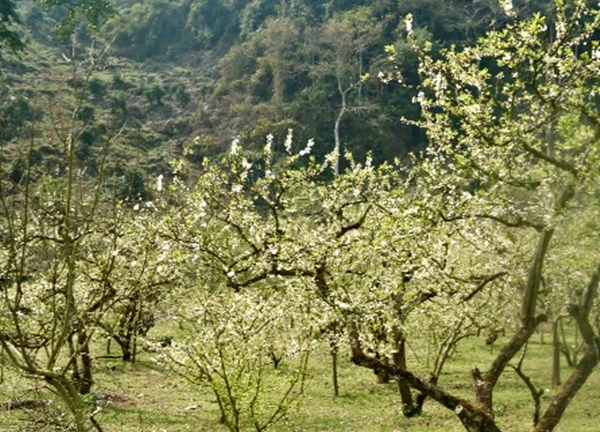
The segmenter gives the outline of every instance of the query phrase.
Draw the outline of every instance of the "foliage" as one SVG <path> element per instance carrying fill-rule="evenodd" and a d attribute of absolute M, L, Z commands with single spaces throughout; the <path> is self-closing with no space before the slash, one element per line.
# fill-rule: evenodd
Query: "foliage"
<path fill-rule="evenodd" d="M 437 378 L 459 341 L 485 328 L 504 326 L 492 311 L 510 307 L 511 303 L 492 293 L 476 296 L 483 287 L 499 277 L 482 253 L 465 241 L 443 226 L 437 227 L 403 190 L 411 183 L 398 173 L 398 167 L 384 166 L 374 169 L 369 158 L 363 166 L 346 156 L 351 169 L 330 183 L 323 180 L 334 165 L 335 154 L 329 155 L 324 164 L 318 164 L 313 156 L 304 161 L 313 144 L 310 140 L 305 149 L 293 154 L 291 131 L 283 144 L 287 154 L 280 159 L 275 158 L 273 137 L 269 136 L 261 156 L 251 162 L 236 140 L 223 164 L 204 163 L 205 170 L 191 189 L 177 178 L 173 186 L 180 194 L 180 203 L 165 221 L 166 235 L 174 241 L 187 273 L 207 282 L 210 296 L 219 296 L 221 288 L 249 296 L 265 284 L 272 286 L 297 308 L 302 301 L 311 303 L 309 317 L 317 328 L 312 337 L 340 338 L 344 332 L 330 333 L 332 327 L 345 329 L 375 356 L 406 362 L 405 352 L 400 356 L 407 339 L 422 335 L 422 328 L 429 328 L 437 349 L 432 372 Z M 493 306 L 486 314 L 476 312 L 484 305 Z M 464 292 L 465 286 L 474 292 L 470 295 Z"/>
<path fill-rule="evenodd" d="M 270 0 L 239 2 L 179 0 L 175 2 L 153 1 L 140 3 L 118 0 L 114 5 L 118 13 L 99 20 L 100 28 L 90 36 L 85 33 L 86 18 L 75 18 L 76 40 L 100 46 L 105 37 L 119 58 L 104 65 L 119 77 L 114 88 L 127 93 L 128 113 L 120 95 L 107 95 L 119 119 L 125 124 L 124 139 L 143 122 L 160 133 L 161 123 L 176 116 L 189 118 L 194 135 L 201 135 L 207 144 L 198 148 L 197 159 L 224 152 L 232 137 L 238 136 L 246 147 L 259 150 L 264 133 L 257 142 L 254 127 L 260 118 L 303 126 L 294 128 L 303 141 L 315 136 L 315 154 L 322 157 L 335 146 L 334 128 L 338 129 L 340 152 L 348 150 L 362 160 L 369 151 L 377 164 L 425 147 L 426 138 L 416 127 L 395 121 L 402 116 L 415 120 L 421 115 L 411 100 L 416 94 L 413 88 L 403 88 L 394 81 L 385 86 L 377 78 L 379 72 L 385 72 L 391 67 L 383 53 L 384 45 L 395 44 L 402 59 L 398 66 L 411 84 L 418 84 L 418 60 L 410 50 L 400 48 L 409 46 L 400 19 L 408 12 L 414 13 L 423 39 L 434 41 L 434 49 L 453 43 L 462 46 L 475 40 L 491 27 L 501 28 L 508 22 L 501 9 L 493 1 L 405 2 L 399 4 L 385 0 L 373 2 L 277 2 Z M 33 41 L 42 43 L 41 51 L 60 49 L 51 59 L 71 51 L 70 41 L 55 35 L 51 28 L 70 9 L 61 3 L 46 14 L 34 5 L 23 12 Z M 160 71 L 162 86 L 172 98 L 163 98 L 158 110 L 145 110 L 140 99 L 145 99 L 150 76 Z M 526 17 L 539 10 L 548 10 L 549 0 L 533 2 L 514 1 L 518 16 Z M 342 99 L 337 84 L 333 57 L 346 55 L 340 75 L 347 98 L 347 108 L 338 120 Z M 148 152 L 139 163 L 155 175 L 167 167 Z M 11 75 L 21 66 L 33 67 L 41 77 L 48 66 L 37 60 L 8 68 Z M 164 142 L 184 142 L 190 134 L 161 133 Z M 180 146 L 164 145 L 165 160 L 181 156 Z M 136 148 L 127 144 L 133 140 L 123 139 L 121 156 L 132 153 Z M 98 109 L 105 108 L 106 100 L 98 98 L 90 102 Z M 172 89 L 173 81 L 185 82 L 185 92 Z M 334 29 L 343 30 L 344 37 L 326 38 Z M 76 17 L 87 3 L 74 3 Z M 88 160 L 90 168 L 97 162 L 93 151 Z M 33 99 L 39 95 L 39 89 L 26 96 Z M 10 86 L 13 93 L 22 86 Z M 343 44 L 351 49 L 338 50 Z"/>
<path fill-rule="evenodd" d="M 370 150 L 376 164 L 424 146 L 424 137 L 416 128 L 393 121 L 402 115 L 416 120 L 419 114 L 410 101 L 414 93 L 395 84 L 384 87 L 375 77 L 390 67 L 382 53 L 384 44 L 408 45 L 400 19 L 409 11 L 418 16 L 417 24 L 438 46 L 471 43 L 483 34 L 490 26 L 507 24 L 501 8 L 491 2 L 436 2 L 396 4 L 388 1 L 370 2 L 334 2 L 327 5 L 306 1 L 279 4 L 273 1 L 234 2 L 182 0 L 168 3 L 159 1 L 122 5 L 121 14 L 110 20 L 105 27 L 109 37 L 114 37 L 118 53 L 139 60 L 157 57 L 168 59 L 182 58 L 207 70 L 213 68 L 203 91 L 202 123 L 195 127 L 195 134 L 210 137 L 214 147 L 205 151 L 197 158 L 224 151 L 231 137 L 238 135 L 246 147 L 258 144 L 253 139 L 253 126 L 260 117 L 303 124 L 308 136 L 316 137 L 315 154 L 322 156 L 333 148 L 333 131 L 341 101 L 336 79 L 336 64 L 343 64 L 338 70 L 344 90 L 350 87 L 348 109 L 339 121 L 341 153 L 347 149 L 363 159 Z M 401 70 L 416 82 L 418 59 L 408 49 L 402 57 Z M 515 7 L 521 17 L 547 7 L 548 1 L 536 2 L 518 2 Z M 472 15 L 465 21 L 465 14 Z"/>
<path fill-rule="evenodd" d="M 146 89 L 145 94 L 146 98 L 151 105 L 156 105 L 161 106 L 163 103 L 162 99 L 166 94 L 164 88 L 160 84 L 154 83 L 150 87 Z"/>
<path fill-rule="evenodd" d="M 529 339 L 537 325 L 547 317 L 536 310 L 546 281 L 555 279 L 554 268 L 548 266 L 554 254 L 565 247 L 582 257 L 568 271 L 583 276 L 578 283 L 584 285 L 582 297 L 570 293 L 562 306 L 576 321 L 581 332 L 587 334 L 587 354 L 544 413 L 540 412 L 539 394 L 533 385 L 529 387 L 535 403 L 534 430 L 553 430 L 571 399 L 598 363 L 595 338 L 589 319 L 598 286 L 598 257 L 594 250 L 582 249 L 577 240 L 569 241 L 573 223 L 568 223 L 571 214 L 580 214 L 575 201 L 596 213 L 595 191 L 598 151 L 598 113 L 594 95 L 589 90 L 595 83 L 599 65 L 593 35 L 600 22 L 598 11 L 586 9 L 585 2 L 576 2 L 572 11 L 558 1 L 555 21 L 550 23 L 539 15 L 525 21 L 510 23 L 501 31 L 490 32 L 475 45 L 461 50 L 454 48 L 442 51 L 442 59 L 436 61 L 430 53 L 431 43 L 420 51 L 422 82 L 416 99 L 424 113 L 419 124 L 426 129 L 431 143 L 417 176 L 423 187 L 418 191 L 435 215 L 460 230 L 461 221 L 469 221 L 461 236 L 469 236 L 500 228 L 510 243 L 494 246 L 500 237 L 495 232 L 485 241 L 470 240 L 482 251 L 494 253 L 494 260 L 522 289 L 520 324 L 487 371 L 474 370 L 476 405 L 471 405 L 396 369 L 396 374 L 455 412 L 467 430 L 499 430 L 493 419 L 493 390 L 503 370 Z M 516 255 L 510 244 L 531 235 L 532 242 L 524 245 L 528 260 L 512 261 Z M 370 360 L 355 346 L 355 358 L 367 366 Z M 508 263 L 502 264 L 505 250 L 510 251 Z M 511 18 L 514 14 L 508 2 L 504 7 Z M 413 29 L 410 16 L 407 21 L 409 36 Z M 548 25 L 553 25 L 552 38 L 547 34 Z M 590 51 L 579 51 L 579 46 L 590 46 Z"/>
<path fill-rule="evenodd" d="M 133 167 L 128 167 L 124 169 L 119 188 L 119 197 L 124 200 L 141 200 L 145 201 L 149 196 L 149 191 L 146 185 L 146 182 L 144 174 L 141 170 Z"/>
<path fill-rule="evenodd" d="M 88 83 L 88 88 L 91 95 L 98 98 L 102 98 L 104 95 L 105 91 L 105 87 L 103 83 L 100 79 L 96 78 L 92 78 Z M 81 113 L 82 116 L 85 116 L 85 113 Z"/>
<path fill-rule="evenodd" d="M 418 413 L 426 396 L 453 410 L 468 430 L 499 430 L 493 418 L 493 392 L 500 375 L 546 317 L 536 312 L 544 281 L 555 277 L 545 267 L 562 245 L 556 243 L 562 230 L 569 234 L 568 216 L 577 209 L 571 202 L 593 203 L 597 170 L 596 103 L 589 90 L 598 75 L 596 45 L 592 41 L 598 14 L 579 3 L 569 16 L 559 3 L 553 39 L 547 40 L 546 23 L 539 15 L 489 34 L 472 48 L 443 50 L 441 61 L 430 56 L 431 43 L 420 44 L 412 39 L 420 58 L 422 79 L 416 98 L 424 115 L 417 124 L 426 129 L 432 143 L 422 161 L 404 177 L 392 166 L 372 167 L 369 159 L 363 166 L 346 157 L 350 169 L 330 184 L 321 180 L 338 158 L 334 152 L 321 165 L 313 158 L 299 167 L 300 158 L 310 152 L 312 145 L 292 156 L 290 134 L 283 146 L 287 154 L 274 165 L 273 140 L 270 136 L 261 156 L 249 160 L 236 140 L 222 166 L 206 163 L 198 184 L 186 194 L 188 212 L 169 219 L 171 236 L 194 250 L 194 262 L 223 284 L 240 293 L 270 278 L 279 278 L 280 290 L 300 280 L 321 300 L 312 312 L 323 331 L 332 322 L 341 321 L 349 333 L 354 362 L 395 377 L 400 383 L 406 415 Z M 577 306 L 562 304 L 586 335 L 587 354 L 549 407 L 542 414 L 535 385 L 530 386 L 534 402 L 534 430 L 554 429 L 569 401 L 597 364 L 595 336 L 589 320 L 597 287 L 597 257 L 592 250 L 576 267 L 586 286 Z M 476 403 L 470 403 L 436 386 L 439 370 L 460 340 L 487 328 L 494 332 L 507 327 L 513 334 L 486 372 L 474 371 Z M 438 354 L 430 382 L 411 374 L 402 347 L 427 322 Z M 495 313 L 506 307 L 508 320 L 498 319 Z M 586 42 L 592 49 L 589 53 L 573 49 Z M 529 386 L 519 362 L 515 369 Z M 415 399 L 404 385 L 420 391 Z"/>
<path fill-rule="evenodd" d="M 27 99 L 21 96 L 9 98 L 3 105 L 0 112 L 0 139 L 8 141 L 18 136 L 22 136 L 27 122 L 37 121 L 41 119 L 42 115 L 41 111 L 35 107 L 31 105 Z"/>
<path fill-rule="evenodd" d="M 127 241 L 122 243 L 119 255 L 124 258 L 117 263 L 119 278 L 112 281 L 113 289 L 121 295 L 113 297 L 111 306 L 97 323 L 107 336 L 117 342 L 122 352 L 122 360 L 135 362 L 138 350 L 138 340 L 146 336 L 148 332 L 154 325 L 158 314 L 157 310 L 166 297 L 169 288 L 173 286 L 177 280 L 175 268 L 177 262 L 170 258 L 165 244 L 161 240 L 155 221 L 157 208 L 148 200 L 140 206 L 139 201 L 131 211 L 126 211 L 128 216 L 122 219 L 119 228 L 119 236 Z"/>
<path fill-rule="evenodd" d="M 15 3 L 11 0 L 2 0 L 0 3 L 0 50 L 3 50 L 5 47 L 9 49 L 14 53 L 23 50 L 24 46 L 20 36 L 14 28 L 15 24 L 19 24 L 20 20 L 16 11 Z"/>
<path fill-rule="evenodd" d="M 0 166 L 0 217 L 3 221 L 0 248 L 0 268 L 2 316 L 0 320 L 0 344 L 10 366 L 31 379 L 44 381 L 67 407 L 75 430 L 82 432 L 97 424 L 81 395 L 89 393 L 93 384 L 92 363 L 89 346 L 99 320 L 119 295 L 114 286 L 113 277 L 119 278 L 119 252 L 123 247 L 119 229 L 125 213 L 120 205 L 104 195 L 106 152 L 115 135 L 106 138 L 95 182 L 89 182 L 77 167 L 75 154 L 78 136 L 86 125 L 77 114 L 84 101 L 88 82 L 98 62 L 94 61 L 86 72 L 72 112 L 60 121 L 54 116 L 53 138 L 61 144 L 63 150 L 62 169 L 50 174 L 39 171 L 34 165 L 36 152 L 38 148 L 36 122 L 29 127 L 29 143 L 9 175 L 5 161 Z"/>
<path fill-rule="evenodd" d="M 73 33 L 80 17 L 84 19 L 90 27 L 91 30 L 96 30 L 106 19 L 116 12 L 113 3 L 109 0 L 39 0 L 39 3 L 47 8 L 60 8 L 64 7 L 64 14 L 57 23 L 57 30 L 61 36 L 66 36 Z"/>
<path fill-rule="evenodd" d="M 221 414 L 221 421 L 231 432 L 253 429 L 260 431 L 271 428 L 288 416 L 304 392 L 312 327 L 306 316 L 289 295 L 275 292 L 268 293 L 264 290 L 240 293 L 207 287 L 196 287 L 193 300 L 178 310 L 178 320 L 188 336 L 166 347 L 164 353 L 168 366 L 195 385 L 207 386 L 216 398 Z M 286 358 L 285 369 L 278 369 L 273 373 L 270 355 L 275 340 L 283 348 Z M 298 299 L 305 308 L 306 299 Z"/>
<path fill-rule="evenodd" d="M 123 10 L 117 15 L 111 18 L 105 26 L 108 36 L 115 38 L 115 45 L 119 52 L 140 60 L 149 57 L 159 54 L 164 54 L 173 49 L 182 51 L 195 47 L 194 38 L 186 29 L 186 16 L 189 10 L 189 1 L 170 2 L 163 0 L 151 0 L 153 1 L 138 2 Z"/>

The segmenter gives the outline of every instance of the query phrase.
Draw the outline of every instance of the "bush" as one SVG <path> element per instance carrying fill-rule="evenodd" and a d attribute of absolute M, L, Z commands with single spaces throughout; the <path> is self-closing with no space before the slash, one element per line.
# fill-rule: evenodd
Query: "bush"
<path fill-rule="evenodd" d="M 112 85 L 112 89 L 117 90 L 125 90 L 131 88 L 132 86 L 121 78 L 119 75 L 114 75 L 113 78 Z"/>
<path fill-rule="evenodd" d="M 9 175 L 10 180 L 16 183 L 20 183 L 24 176 L 26 172 L 27 168 L 27 163 L 24 157 L 19 157 L 14 159 L 11 165 Z"/>
<path fill-rule="evenodd" d="M 105 94 L 106 89 L 105 88 L 105 84 L 98 78 L 93 78 L 89 80 L 88 84 L 88 88 L 90 92 L 91 95 L 97 98 L 103 98 Z"/>
<path fill-rule="evenodd" d="M 80 142 L 75 149 L 75 156 L 76 156 L 78 160 L 83 161 L 87 160 L 91 155 L 91 149 L 90 145 L 89 145 L 84 142 Z"/>
<path fill-rule="evenodd" d="M 113 96 L 112 96 L 109 104 L 111 113 L 117 115 L 124 115 L 128 112 L 126 97 L 122 94 L 118 94 Z"/>
<path fill-rule="evenodd" d="M 93 118 L 95 114 L 95 109 L 91 106 L 87 105 L 82 107 L 81 108 L 81 109 L 77 111 L 76 115 L 78 120 L 79 120 L 86 123 L 91 121 Z"/>
<path fill-rule="evenodd" d="M 191 100 L 191 96 L 187 89 L 186 89 L 185 85 L 180 83 L 180 84 L 176 85 L 174 93 L 174 96 L 177 102 L 183 106 L 187 105 L 190 101 Z"/>
<path fill-rule="evenodd" d="M 88 129 L 82 131 L 79 137 L 79 141 L 83 144 L 87 146 L 90 146 L 94 144 L 96 140 L 96 134 L 92 131 Z"/>
<path fill-rule="evenodd" d="M 166 95 L 164 88 L 159 84 L 154 84 L 147 88 L 144 92 L 144 94 L 151 105 L 163 106 L 162 98 Z"/>
<path fill-rule="evenodd" d="M 148 190 L 146 184 L 146 180 L 143 171 L 138 168 L 133 168 L 129 167 L 124 170 L 119 191 L 119 197 L 124 200 L 139 199 L 146 200 L 149 196 Z"/>
<path fill-rule="evenodd" d="M 0 109 L 0 139 L 9 140 L 19 135 L 22 129 L 28 121 L 36 121 L 41 119 L 43 115 L 41 110 L 34 108 L 25 97 L 19 96 L 11 100 Z"/>

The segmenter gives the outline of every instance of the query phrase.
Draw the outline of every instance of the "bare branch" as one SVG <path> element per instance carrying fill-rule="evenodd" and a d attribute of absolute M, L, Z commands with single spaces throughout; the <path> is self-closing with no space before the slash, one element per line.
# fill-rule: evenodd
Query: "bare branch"
<path fill-rule="evenodd" d="M 468 301 L 476 295 L 491 282 L 508 274 L 506 271 L 502 271 L 495 274 L 489 275 L 484 277 L 484 278 L 478 285 L 474 290 L 464 297 L 463 297 L 462 301 Z"/>

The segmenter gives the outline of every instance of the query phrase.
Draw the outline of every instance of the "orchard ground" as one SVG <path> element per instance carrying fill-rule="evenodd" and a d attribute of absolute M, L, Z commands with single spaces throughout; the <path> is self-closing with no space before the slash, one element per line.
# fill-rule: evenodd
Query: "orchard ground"
<path fill-rule="evenodd" d="M 400 398 L 395 382 L 384 385 L 376 384 L 376 378 L 371 371 L 351 364 L 344 350 L 340 351 L 338 370 L 341 396 L 333 397 L 330 355 L 324 346 L 312 354 L 309 367 L 310 381 L 300 407 L 284 421 L 275 425 L 271 430 L 290 432 L 341 432 L 346 431 L 369 432 L 443 432 L 460 432 L 465 431 L 454 414 L 435 402 L 426 402 L 423 415 L 408 420 L 402 416 Z M 126 432 L 227 431 L 219 422 L 220 413 L 213 395 L 205 388 L 194 386 L 153 361 L 154 354 L 141 350 L 136 364 L 124 363 L 117 359 L 97 358 L 95 362 L 95 386 L 87 401 L 102 406 L 102 410 L 96 417 L 105 432 Z M 531 430 L 533 405 L 529 391 L 514 371 L 508 367 L 501 378 L 495 397 L 495 414 L 501 428 L 506 431 L 523 432 Z M 465 341 L 446 365 L 440 385 L 467 398 L 472 395 L 470 371 L 475 366 L 483 368 L 491 361 L 496 350 L 506 340 L 499 338 L 496 342 L 492 353 L 483 336 Z M 597 432 L 600 416 L 597 408 L 600 404 L 600 375 L 595 372 L 574 399 L 556 430 L 560 432 Z M 528 347 L 523 369 L 537 387 L 547 391 L 542 399 L 542 411 L 555 391 L 550 387 L 551 377 L 552 345 L 548 333 L 543 344 L 539 335 L 533 338 Z M 41 429 L 35 425 L 36 418 L 60 415 L 60 402 L 55 401 L 46 409 L 0 411 L 1 431 L 50 430 L 47 426 Z M 41 398 L 48 401 L 51 397 L 41 383 L 38 389 L 31 388 L 31 381 L 15 376 L 9 368 L 5 368 L 0 393 L 0 403 L 11 400 Z M 428 351 L 427 346 L 411 346 L 408 361 L 426 376 Z M 572 370 L 562 357 L 561 361 L 563 382 Z M 162 326 L 151 331 L 150 338 L 159 339 L 166 329 Z M 96 356 L 104 355 L 105 346 L 104 341 L 96 346 Z"/>

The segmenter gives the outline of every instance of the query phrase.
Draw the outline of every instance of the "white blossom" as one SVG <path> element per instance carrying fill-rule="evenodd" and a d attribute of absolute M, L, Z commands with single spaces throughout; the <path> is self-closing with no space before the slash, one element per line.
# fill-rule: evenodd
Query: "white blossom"
<path fill-rule="evenodd" d="M 252 163 L 245 159 L 244 158 L 242 162 L 242 167 L 247 171 L 248 169 L 249 171 L 252 166 Z"/>
<path fill-rule="evenodd" d="M 506 15 L 510 16 L 514 16 L 515 12 L 514 11 L 514 7 L 512 1 L 513 0 L 500 0 L 500 4 L 504 11 Z"/>
<path fill-rule="evenodd" d="M 413 22 L 412 15 L 408 15 L 405 20 L 406 29 L 409 34 L 411 34 L 413 31 Z"/>
<path fill-rule="evenodd" d="M 284 145 L 286 151 L 289 155 L 291 153 L 292 145 L 293 132 L 291 128 L 289 130 L 288 128 L 288 133 L 285 140 Z"/>
<path fill-rule="evenodd" d="M 269 156 L 272 154 L 272 145 L 274 137 L 272 134 L 268 134 L 266 138 L 267 140 L 266 144 L 264 148 L 264 153 Z"/>
<path fill-rule="evenodd" d="M 311 149 L 314 145 L 314 139 L 312 138 L 308 140 L 307 145 L 304 149 L 299 152 L 299 156 L 303 156 L 310 153 L 311 151 Z"/>
<path fill-rule="evenodd" d="M 232 141 L 231 146 L 230 153 L 233 155 L 237 155 L 238 151 L 239 143 L 239 138 L 236 138 Z"/>

